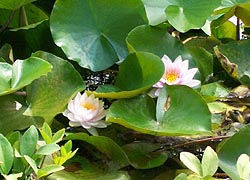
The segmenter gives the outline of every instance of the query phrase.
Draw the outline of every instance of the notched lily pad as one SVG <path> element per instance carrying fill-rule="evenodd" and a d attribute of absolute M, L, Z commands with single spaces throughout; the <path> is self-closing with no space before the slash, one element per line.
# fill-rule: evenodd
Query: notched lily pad
<path fill-rule="evenodd" d="M 135 52 L 137 53 L 130 54 L 119 67 L 119 71 L 114 86 L 110 85 L 105 85 L 101 86 L 94 92 L 87 92 L 92 93 L 97 97 L 108 98 L 115 98 L 113 99 L 122 98 L 128 98 L 133 97 L 142 93 L 146 90 L 153 86 L 162 76 L 164 72 L 164 65 L 158 56 L 150 53 L 144 52 Z"/>

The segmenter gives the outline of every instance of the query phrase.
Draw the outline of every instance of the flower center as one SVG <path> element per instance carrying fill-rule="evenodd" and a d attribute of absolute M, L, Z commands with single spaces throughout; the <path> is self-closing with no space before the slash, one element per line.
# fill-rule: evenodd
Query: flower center
<path fill-rule="evenodd" d="M 88 110 L 96 110 L 96 106 L 90 103 L 84 103 L 83 102 L 82 107 Z"/>
<path fill-rule="evenodd" d="M 178 74 L 175 72 L 169 72 L 165 75 L 165 79 L 170 83 L 171 83 L 177 80 L 178 78 Z"/>

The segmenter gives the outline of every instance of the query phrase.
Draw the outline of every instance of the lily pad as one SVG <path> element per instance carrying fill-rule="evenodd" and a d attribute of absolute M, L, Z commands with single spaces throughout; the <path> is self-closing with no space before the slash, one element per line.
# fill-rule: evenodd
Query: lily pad
<path fill-rule="evenodd" d="M 165 152 L 153 152 L 161 147 L 158 146 L 158 145 L 152 143 L 136 142 L 135 143 L 127 144 L 121 148 L 123 148 L 123 149 L 126 153 L 132 166 L 136 168 L 137 169 L 147 169 L 156 167 L 160 166 L 164 164 L 168 157 L 168 154 Z"/>
<path fill-rule="evenodd" d="M 139 96 L 135 98 L 127 99 L 121 99 L 113 103 L 110 108 L 107 117 L 107 122 L 117 123 L 128 128 L 144 133 L 148 134 L 157 135 L 164 135 L 173 136 L 180 135 L 203 134 L 210 134 L 211 126 L 211 115 L 207 106 L 205 102 L 199 94 L 192 89 L 186 86 L 174 85 L 172 86 L 167 86 L 167 91 L 170 97 L 170 106 L 161 119 L 156 120 L 156 106 L 154 100 L 145 95 Z"/>
<path fill-rule="evenodd" d="M 75 0 L 73 4 L 71 0 L 58 0 L 55 4 L 51 16 L 50 24 L 53 37 L 56 44 L 63 49 L 68 58 L 77 62 L 83 67 L 96 71 L 103 70 L 109 67 L 118 61 L 122 61 L 128 54 L 126 45 L 124 40 L 130 30 L 139 25 L 147 23 L 144 7 L 140 0 L 94 0 L 96 1 L 88 0 Z"/>
<path fill-rule="evenodd" d="M 130 52 L 143 51 L 152 53 L 161 57 L 165 54 L 171 59 L 175 59 L 177 56 L 182 55 L 183 58 L 187 58 L 190 59 L 190 57 L 185 49 L 185 48 L 181 41 L 180 41 L 169 34 L 166 29 L 162 29 L 157 27 L 153 27 L 148 25 L 143 25 L 135 28 L 129 33 L 126 39 L 127 44 Z"/>
<path fill-rule="evenodd" d="M 150 53 L 142 52 L 131 53 L 120 65 L 118 75 L 115 82 L 115 86 L 107 85 L 101 86 L 94 92 L 88 92 L 95 94 L 96 97 L 109 98 L 130 98 L 142 93 L 146 90 L 150 88 L 156 83 L 157 83 L 162 76 L 164 72 L 164 66 L 162 62 L 159 57 L 154 55 Z"/>
<path fill-rule="evenodd" d="M 181 0 L 175 0 L 173 4 L 167 7 L 165 11 L 167 16 L 167 19 L 171 25 L 181 32 L 186 32 L 191 29 L 198 29 L 202 27 L 205 23 L 206 19 L 211 15 L 214 10 L 215 9 L 220 6 L 221 0 L 206 1 L 194 0 L 183 1 Z"/>
<path fill-rule="evenodd" d="M 85 85 L 80 75 L 69 62 L 58 57 L 52 54 L 40 51 L 33 54 L 32 57 L 39 57 L 44 59 L 53 65 L 53 71 L 46 76 L 39 79 L 31 84 L 27 89 L 27 95 L 28 107 L 24 114 L 32 116 L 38 116 L 42 117 L 49 123 L 52 121 L 53 117 L 59 113 L 63 112 L 70 99 L 77 93 L 85 89 Z"/>
<path fill-rule="evenodd" d="M 88 134 L 82 133 L 74 133 L 76 134 L 71 134 L 65 137 L 65 140 L 77 140 L 84 141 L 96 147 L 100 152 L 105 153 L 106 156 L 110 159 L 112 159 L 113 160 L 109 162 L 109 168 L 112 173 L 113 170 L 113 172 L 119 169 L 128 165 L 128 160 L 126 155 L 124 151 L 111 139 L 107 137 L 103 136 L 89 136 Z"/>

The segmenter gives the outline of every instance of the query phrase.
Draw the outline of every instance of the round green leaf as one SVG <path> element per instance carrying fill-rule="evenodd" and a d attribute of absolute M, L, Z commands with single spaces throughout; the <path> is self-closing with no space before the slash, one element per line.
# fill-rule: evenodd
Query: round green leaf
<path fill-rule="evenodd" d="M 48 123 L 52 120 L 55 115 L 64 111 L 65 107 L 68 103 L 71 98 L 78 92 L 82 91 L 86 87 L 80 75 L 69 62 L 62 59 L 52 54 L 40 51 L 32 55 L 34 57 L 39 57 L 44 59 L 53 65 L 53 69 L 51 73 L 50 73 L 45 77 L 43 77 L 32 83 L 27 89 L 27 97 L 29 106 L 27 110 L 23 113 L 26 115 L 39 116 L 44 118 Z"/>
<path fill-rule="evenodd" d="M 36 0 L 3 0 L 1 1 L 0 2 L 0 8 L 12 10 L 16 10 L 21 7 L 25 5 L 34 1 Z"/>
<path fill-rule="evenodd" d="M 14 156 L 13 150 L 11 145 L 9 141 L 8 141 L 6 137 L 4 137 L 1 133 L 0 135 L 0 162 L 1 162 L 0 166 L 0 170 L 1 174 L 5 174 L 7 175 L 11 169 L 12 167 Z"/>
<path fill-rule="evenodd" d="M 184 0 L 175 0 L 173 4 L 167 7 L 165 12 L 166 12 L 168 22 L 179 31 L 181 32 L 185 32 L 191 29 L 198 29 L 202 27 L 205 23 L 206 19 L 211 15 L 214 10 L 215 9 L 220 6 L 220 4 L 221 0 L 206 1 L 194 0 L 182 1 Z"/>
<path fill-rule="evenodd" d="M 192 89 L 186 86 L 175 85 L 171 86 L 167 86 L 167 91 L 170 97 L 170 107 L 165 113 L 162 120 L 156 120 L 155 103 L 153 99 L 145 95 L 130 99 L 121 99 L 113 103 L 110 108 L 107 117 L 107 121 L 114 123 L 117 123 L 124 126 L 135 130 L 144 133 L 155 135 L 169 135 L 167 136 L 198 134 L 209 134 L 211 127 L 211 115 L 208 108 L 206 104 L 200 95 Z"/>
<path fill-rule="evenodd" d="M 248 138 L 250 133 L 250 125 L 247 125 L 238 132 L 231 137 L 231 138 L 227 140 L 219 150 L 218 155 L 220 162 L 220 168 L 227 174 L 228 174 L 231 179 L 240 179 L 239 175 L 237 172 L 236 164 L 237 162 L 238 157 L 242 154 L 245 154 L 250 155 L 250 142 Z"/>
<path fill-rule="evenodd" d="M 18 110 L 17 109 L 17 102 L 14 97 L 15 96 L 9 95 L 5 96 L 1 96 L 0 99 L 0 120 L 1 118 L 0 125 L 0 132 L 4 134 L 6 134 L 14 130 L 22 130 L 27 128 L 31 126 L 32 125 L 34 125 L 38 127 L 41 127 L 44 120 L 41 118 L 31 116 L 27 116 L 23 115 L 23 114 L 27 107 L 23 106 Z"/>
<path fill-rule="evenodd" d="M 83 67 L 96 71 L 105 69 L 109 67 L 119 60 L 123 60 L 128 54 L 125 42 L 125 39 L 129 31 L 136 26 L 146 23 L 146 16 L 142 2 L 138 0 L 94 0 L 96 1 L 88 0 L 57 0 L 52 12 L 50 21 L 52 34 L 56 44 L 63 49 L 69 59 L 76 61 Z"/>
<path fill-rule="evenodd" d="M 113 98 L 126 98 L 133 97 L 144 92 L 146 90 L 153 86 L 162 76 L 164 72 L 164 66 L 160 58 L 150 53 L 142 52 L 137 52 L 132 54 L 131 54 L 120 64 L 119 69 L 118 75 L 116 79 L 115 86 L 105 85 L 98 88 L 96 92 L 90 92 L 94 93 L 96 97 Z"/>
<path fill-rule="evenodd" d="M 184 59 L 189 57 L 181 41 L 178 40 L 169 34 L 166 29 L 162 29 L 155 27 L 154 27 L 147 25 L 143 25 L 135 28 L 129 33 L 126 39 L 127 44 L 130 51 L 132 52 L 139 51 L 143 51 L 152 53 L 161 57 L 165 54 L 171 59 L 175 59 L 177 56 L 182 55 Z"/>
<path fill-rule="evenodd" d="M 51 71 L 52 67 L 49 63 L 40 58 L 35 57 L 31 57 L 25 60 L 16 60 L 13 65 L 12 68 L 9 64 L 5 63 L 0 63 L 0 70 L 5 73 L 1 73 L 0 78 L 0 95 L 4 95 L 12 93 L 20 89 L 29 84 L 36 79 L 37 79 L 41 76 L 46 74 L 50 71 Z"/>
<path fill-rule="evenodd" d="M 128 144 L 122 147 L 125 152 L 127 155 L 132 166 L 136 168 L 137 169 L 147 169 L 157 167 L 162 165 L 167 160 L 168 156 L 166 152 L 154 152 L 154 150 L 161 148 L 157 145 L 152 143 L 148 143 L 138 142 L 139 143 L 134 143 Z"/>

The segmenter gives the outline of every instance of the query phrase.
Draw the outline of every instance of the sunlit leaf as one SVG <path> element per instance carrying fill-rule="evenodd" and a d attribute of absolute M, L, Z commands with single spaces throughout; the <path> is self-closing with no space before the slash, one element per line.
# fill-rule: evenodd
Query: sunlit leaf
<path fill-rule="evenodd" d="M 108 68 L 116 62 L 125 58 L 128 54 L 126 45 L 124 41 L 129 31 L 136 26 L 146 23 L 146 16 L 142 2 L 138 0 L 94 0 L 96 1 L 88 0 L 76 0 L 73 4 L 71 0 L 57 0 L 51 16 L 50 24 L 53 37 L 57 45 L 62 48 L 68 57 L 68 58 L 77 62 L 83 67 L 96 71 L 102 70 Z"/>
<path fill-rule="evenodd" d="M 199 134 L 206 134 L 210 132 L 211 126 L 211 115 L 208 108 L 206 104 L 199 94 L 192 89 L 186 86 L 173 85 L 167 87 L 167 91 L 170 97 L 170 106 L 168 110 L 164 113 L 163 119 L 157 122 L 156 117 L 156 108 L 154 100 L 145 95 L 130 99 L 122 99 L 112 103 L 107 116 L 107 120 L 113 123 L 117 123 L 128 128 L 130 128 L 140 132 L 155 135 L 167 135 L 172 136 L 176 135 Z"/>
<path fill-rule="evenodd" d="M 0 61 L 0 70 L 4 73 L 1 73 L 0 78 L 0 95 L 4 95 L 12 93 L 28 85 L 33 81 L 46 74 L 51 71 L 52 67 L 49 63 L 40 58 L 35 57 L 31 57 L 25 60 L 16 60 L 14 64 L 12 66 L 7 63 L 1 63 Z"/>
<path fill-rule="evenodd" d="M 216 172 L 218 167 L 219 161 L 218 157 L 215 151 L 209 146 L 205 149 L 201 162 L 202 168 L 203 177 L 208 176 L 208 175 L 213 176 Z"/>
<path fill-rule="evenodd" d="M 205 23 L 206 19 L 211 15 L 215 8 L 219 7 L 221 0 L 206 1 L 194 0 L 185 1 L 179 0 L 175 0 L 173 4 L 167 7 L 166 10 L 167 19 L 171 25 L 181 32 L 185 32 L 191 29 L 198 29 L 202 27 Z"/>
<path fill-rule="evenodd" d="M 187 152 L 181 152 L 180 155 L 180 159 L 185 166 L 197 174 L 202 177 L 203 176 L 202 172 L 202 168 L 201 164 L 199 160 L 194 154 Z"/>
<path fill-rule="evenodd" d="M 46 166 L 42 168 L 37 170 L 37 177 L 39 178 L 50 175 L 50 174 L 63 170 L 64 168 L 63 166 L 52 164 L 48 165 L 46 165 Z"/>

